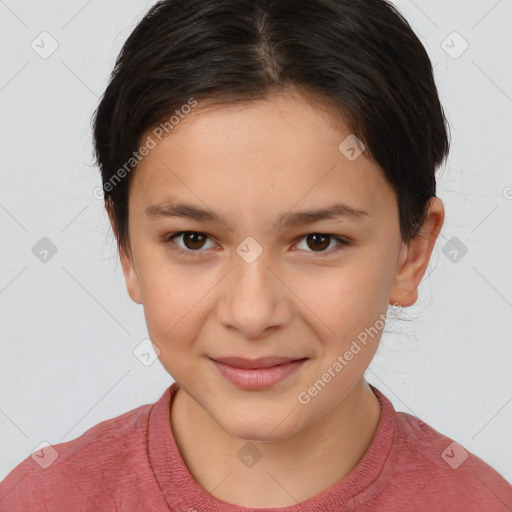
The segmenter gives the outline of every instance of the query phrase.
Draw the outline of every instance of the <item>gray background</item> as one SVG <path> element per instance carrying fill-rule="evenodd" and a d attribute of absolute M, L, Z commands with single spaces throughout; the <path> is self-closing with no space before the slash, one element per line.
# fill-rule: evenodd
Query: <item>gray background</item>
<path fill-rule="evenodd" d="M 94 192 L 101 184 L 98 170 L 93 166 L 90 119 L 124 41 L 153 0 L 93 1 L 0 0 L 1 65 L 0 70 L 1 147 L 0 232 L 1 248 L 0 285 L 1 345 L 0 368 L 0 479 L 44 441 L 53 444 L 74 439 L 99 422 L 158 399 L 172 380 L 157 359 L 151 365 L 141 357 L 147 336 L 142 307 L 132 303 L 127 294 L 106 214 Z M 435 67 L 439 93 L 452 129 L 452 151 L 446 167 L 440 174 L 438 194 L 445 204 L 446 221 L 415 306 L 404 311 L 414 322 L 392 322 L 365 377 L 391 399 L 396 409 L 414 414 L 483 459 L 512 482 L 512 339 L 512 274 L 509 267 L 512 260 L 512 175 L 510 171 L 512 130 L 511 0 L 395 1 L 426 47 Z"/>

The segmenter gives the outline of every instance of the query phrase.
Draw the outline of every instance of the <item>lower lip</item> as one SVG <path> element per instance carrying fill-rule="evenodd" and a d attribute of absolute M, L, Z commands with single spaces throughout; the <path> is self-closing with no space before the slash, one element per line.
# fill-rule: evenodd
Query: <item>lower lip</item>
<path fill-rule="evenodd" d="M 307 359 L 304 359 L 268 368 L 252 369 L 243 369 L 234 367 L 212 360 L 212 361 L 222 375 L 228 380 L 239 387 L 248 390 L 256 390 L 265 389 L 273 386 L 282 381 L 294 373 L 305 363 Z"/>

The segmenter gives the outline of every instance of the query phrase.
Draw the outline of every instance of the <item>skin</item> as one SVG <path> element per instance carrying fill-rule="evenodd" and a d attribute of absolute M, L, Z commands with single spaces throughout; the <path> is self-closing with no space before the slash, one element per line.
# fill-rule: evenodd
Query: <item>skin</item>
<path fill-rule="evenodd" d="M 171 409 L 171 426 L 183 458 L 197 482 L 219 500 L 247 507 L 275 507 L 295 505 L 323 491 L 347 475 L 359 462 L 373 439 L 380 417 L 380 404 L 363 377 L 380 342 L 381 329 L 307 405 L 297 398 L 327 371 L 365 328 L 378 325 L 379 315 L 385 315 L 389 304 L 413 305 L 444 219 L 443 203 L 432 197 L 423 231 L 408 245 L 400 236 L 397 198 L 379 168 L 363 154 L 351 162 L 337 147 L 351 133 L 344 123 L 300 95 L 289 92 L 251 103 L 202 109 L 198 106 L 138 164 L 129 192 L 129 250 L 119 252 L 130 298 L 143 306 L 149 334 L 159 351 L 160 362 L 180 386 Z M 270 389 L 252 391 L 242 390 L 223 378 L 208 357 L 237 356 L 252 358 L 270 355 L 309 358 L 300 370 Z M 286 213 L 325 207 L 337 201 L 368 212 L 363 220 L 347 216 L 284 228 L 278 220 Z M 145 210 L 172 197 L 216 212 L 225 223 L 147 215 Z M 237 253 L 237 248 L 250 235 L 264 251 L 250 264 Z M 261 459 L 251 468 L 242 463 L 236 453 L 249 442 L 261 453 Z M 341 245 L 330 237 L 316 242 L 305 235 L 317 233 L 345 237 L 350 245 Z M 169 237 L 183 230 L 206 234 L 205 238 Z M 180 248 L 188 254 L 173 252 L 172 247 Z"/>

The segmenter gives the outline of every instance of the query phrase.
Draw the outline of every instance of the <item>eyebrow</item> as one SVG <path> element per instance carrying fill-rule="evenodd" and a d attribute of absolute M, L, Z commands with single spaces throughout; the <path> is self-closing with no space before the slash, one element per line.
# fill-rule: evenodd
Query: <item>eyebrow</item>
<path fill-rule="evenodd" d="M 288 227 L 308 224 L 320 221 L 334 219 L 341 217 L 348 217 L 355 220 L 361 221 L 369 217 L 369 213 L 365 210 L 359 209 L 343 203 L 336 203 L 326 207 L 313 210 L 306 210 L 291 212 L 282 215 L 279 222 L 283 226 Z M 176 217 L 200 221 L 207 221 L 217 223 L 221 223 L 229 227 L 227 223 L 218 215 L 214 212 L 183 201 L 166 200 L 158 204 L 152 205 L 146 208 L 145 214 L 151 218 L 163 217 L 170 218 Z"/>

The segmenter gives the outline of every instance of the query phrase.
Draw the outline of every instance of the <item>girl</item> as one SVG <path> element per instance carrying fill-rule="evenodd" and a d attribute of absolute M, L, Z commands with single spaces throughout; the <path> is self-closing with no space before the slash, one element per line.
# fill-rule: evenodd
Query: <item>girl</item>
<path fill-rule="evenodd" d="M 396 411 L 381 391 L 366 382 L 364 375 L 378 347 L 389 306 L 412 306 L 445 217 L 442 201 L 436 197 L 435 172 L 449 153 L 447 125 L 426 51 L 398 10 L 383 0 L 161 0 L 148 13 L 126 41 L 94 119 L 94 139 L 107 210 L 117 241 L 128 294 L 143 307 L 152 344 L 163 366 L 175 380 L 158 401 L 96 425 L 75 440 L 43 448 L 16 467 L 0 486 L 1 511 L 225 511 L 254 510 L 330 512 L 339 511 L 504 511 L 512 509 L 512 487 L 489 465 L 416 417 Z"/>

